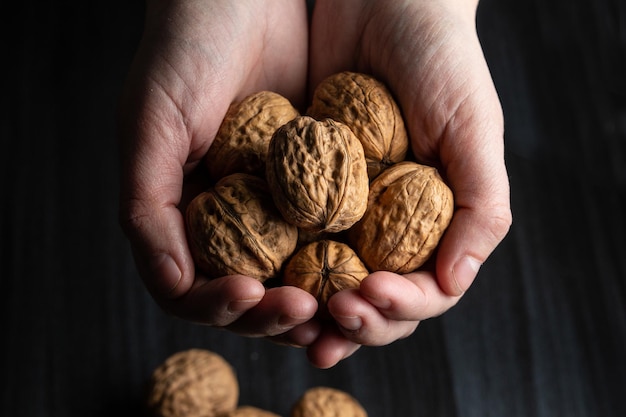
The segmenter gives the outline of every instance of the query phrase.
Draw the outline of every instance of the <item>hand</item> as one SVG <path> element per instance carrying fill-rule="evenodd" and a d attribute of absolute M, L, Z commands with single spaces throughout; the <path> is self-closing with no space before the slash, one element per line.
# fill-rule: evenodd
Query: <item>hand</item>
<path fill-rule="evenodd" d="M 247 336 L 270 336 L 288 332 L 282 341 L 307 346 L 319 332 L 314 322 L 308 323 L 318 306 L 311 295 L 292 287 L 265 290 L 264 286 L 252 277 L 234 276 L 210 280 L 196 273 L 187 244 L 183 219 L 186 196 L 197 192 L 192 181 L 231 103 L 259 90 L 275 90 L 299 105 L 304 101 L 307 68 L 308 32 L 305 2 L 289 0 L 189 0 L 185 1 L 148 1 L 145 31 L 130 72 L 120 107 L 121 194 L 120 201 L 120 221 L 130 241 L 138 269 L 150 293 L 163 309 L 182 318 L 228 329 Z"/>
<path fill-rule="evenodd" d="M 307 350 L 311 361 L 321 367 L 331 366 L 357 349 L 359 345 L 384 345 L 411 334 L 421 320 L 441 314 L 454 305 L 473 282 L 480 266 L 504 237 L 510 226 L 509 188 L 503 153 L 503 118 L 499 101 L 480 47 L 475 27 L 476 0 L 411 1 L 357 0 L 336 1 L 317 0 L 311 27 L 310 88 L 329 75 L 345 69 L 372 74 L 386 83 L 395 95 L 403 112 L 411 139 L 412 149 L 418 161 L 437 167 L 454 192 L 456 205 L 454 217 L 440 245 L 432 271 L 421 271 L 402 276 L 386 272 L 376 272 L 366 278 L 358 290 L 340 292 L 329 300 L 329 310 L 339 325 L 338 329 L 325 330 Z"/>

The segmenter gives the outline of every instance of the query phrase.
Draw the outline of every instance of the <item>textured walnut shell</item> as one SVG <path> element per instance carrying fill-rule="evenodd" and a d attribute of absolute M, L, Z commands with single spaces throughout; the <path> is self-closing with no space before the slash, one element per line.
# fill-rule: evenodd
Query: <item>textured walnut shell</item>
<path fill-rule="evenodd" d="M 298 238 L 297 228 L 284 221 L 274 205 L 266 181 L 253 175 L 238 173 L 222 178 L 215 186 L 194 198 L 187 208 L 186 219 L 189 245 L 194 260 L 199 269 L 211 278 L 237 274 L 251 276 L 262 282 L 278 275 L 283 263 L 295 250 Z"/>
<path fill-rule="evenodd" d="M 401 112 L 391 93 L 385 85 L 371 76 L 365 74 L 350 72 L 340 72 L 325 79 L 316 87 L 308 114 L 317 119 L 330 118 L 345 124 L 353 131 L 362 144 L 367 162 L 369 179 L 373 179 L 383 170 L 396 163 L 404 160 L 408 151 L 409 140 Z"/>
<path fill-rule="evenodd" d="M 294 405 L 291 411 L 290 417 L 367 417 L 367 413 L 360 403 L 353 397 L 347 393 L 337 389 L 326 387 L 315 387 L 306 391 L 297 401 Z"/>
<path fill-rule="evenodd" d="M 235 409 L 239 396 L 239 387 L 236 375 L 230 364 L 221 356 L 213 352 L 200 349 L 191 349 L 173 354 L 156 368 L 152 375 L 148 395 L 147 404 L 153 415 L 160 417 L 213 417 Z"/>
<path fill-rule="evenodd" d="M 316 232 L 336 232 L 347 229 L 360 219 L 367 207 L 368 180 L 366 164 L 362 146 L 347 126 L 329 119 L 319 121 L 307 116 L 301 116 L 285 124 L 275 132 L 270 143 L 268 154 L 266 176 L 276 205 L 286 220 L 304 230 Z"/>
<path fill-rule="evenodd" d="M 205 158 L 210 176 L 216 180 L 233 173 L 248 173 L 260 176 L 264 175 L 268 145 L 273 134 L 280 126 L 299 115 L 298 110 L 284 97 L 276 93 L 268 91 L 261 91 L 248 96 L 241 101 L 230 106 L 215 137 Z"/>
<path fill-rule="evenodd" d="M 453 194 L 434 168 L 407 161 L 399 163 L 382 172 L 371 184 L 367 211 L 360 222 L 349 231 L 349 238 L 352 246 L 371 271 L 383 270 L 403 274 L 416 270 L 431 256 L 450 222 L 454 211 Z"/>
<path fill-rule="evenodd" d="M 241 406 L 234 410 L 219 416 L 220 417 L 280 417 L 279 415 L 271 412 L 254 407 L 250 406 Z"/>
<path fill-rule="evenodd" d="M 328 317 L 326 306 L 328 299 L 334 294 L 342 290 L 352 288 L 358 288 L 362 280 L 370 273 L 354 251 L 346 244 L 330 240 L 321 240 L 302 247 L 289 261 L 286 265 L 283 274 L 283 284 L 301 288 L 316 297 L 319 305 L 319 315 Z"/>

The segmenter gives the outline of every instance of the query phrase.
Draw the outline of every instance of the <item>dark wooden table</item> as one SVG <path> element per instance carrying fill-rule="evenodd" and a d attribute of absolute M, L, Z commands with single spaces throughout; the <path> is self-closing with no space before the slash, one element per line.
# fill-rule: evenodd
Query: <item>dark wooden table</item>
<path fill-rule="evenodd" d="M 142 2 L 21 2 L 14 12 L 3 14 L 3 76 L 1 125 L 0 205 L 0 415 L 16 417 L 141 415 L 143 387 L 153 368 L 170 354 L 195 346 L 219 352 L 236 367 L 241 386 L 241 403 L 263 407 L 286 416 L 293 401 L 309 386 L 327 385 L 346 390 L 359 399 L 373 417 L 398 416 L 591 417 L 626 416 L 626 3 L 618 0 L 583 1 L 550 0 L 542 1 L 484 0 L 479 11 L 479 33 L 506 113 L 506 153 L 511 182 L 514 224 L 509 235 L 484 266 L 476 283 L 457 306 L 443 316 L 423 322 L 413 336 L 382 348 L 364 348 L 331 370 L 319 370 L 308 365 L 303 351 L 184 322 L 164 314 L 151 299 L 138 279 L 127 243 L 117 224 L 118 166 L 115 141 L 114 114 L 117 95 L 142 29 Z"/>

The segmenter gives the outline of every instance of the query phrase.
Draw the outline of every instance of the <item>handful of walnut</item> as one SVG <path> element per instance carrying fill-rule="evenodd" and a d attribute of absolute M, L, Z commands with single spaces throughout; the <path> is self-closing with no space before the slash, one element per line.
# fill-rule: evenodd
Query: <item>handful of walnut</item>
<path fill-rule="evenodd" d="M 410 161 L 408 157 L 409 139 L 400 110 L 391 93 L 383 83 L 366 74 L 343 72 L 329 77 L 316 88 L 307 114 L 301 115 L 282 97 L 275 93 L 261 92 L 232 105 L 206 160 L 216 185 L 198 196 L 187 208 L 186 220 L 191 252 L 198 268 L 210 277 L 237 274 L 251 275 L 262 281 L 277 280 L 283 285 L 295 285 L 313 294 L 320 304 L 319 313 L 323 316 L 325 302 L 338 290 L 358 287 L 361 280 L 373 271 L 384 270 L 402 274 L 417 270 L 431 257 L 450 222 L 454 211 L 453 193 L 435 169 Z"/>

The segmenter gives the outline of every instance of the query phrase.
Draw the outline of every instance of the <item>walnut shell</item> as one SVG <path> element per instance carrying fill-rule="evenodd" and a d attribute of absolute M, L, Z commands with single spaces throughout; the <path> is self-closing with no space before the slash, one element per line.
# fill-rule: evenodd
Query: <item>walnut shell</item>
<path fill-rule="evenodd" d="M 299 115 L 298 111 L 288 99 L 275 92 L 261 91 L 248 96 L 241 101 L 230 106 L 214 139 L 209 149 L 205 159 L 211 178 L 217 180 L 227 175 L 239 172 L 263 176 L 265 171 L 265 163 L 269 142 L 276 129 Z"/>
<path fill-rule="evenodd" d="M 367 413 L 360 403 L 353 397 L 347 393 L 337 389 L 326 387 L 315 387 L 306 391 L 297 401 L 292 408 L 290 417 L 367 417 Z"/>
<path fill-rule="evenodd" d="M 345 124 L 353 131 L 362 144 L 367 162 L 369 179 L 373 179 L 383 170 L 395 163 L 403 161 L 408 151 L 409 141 L 403 118 L 400 109 L 389 90 L 384 84 L 373 77 L 365 74 L 352 72 L 340 72 L 325 79 L 317 86 L 314 92 L 308 114 L 317 119 L 330 118 Z"/>
<path fill-rule="evenodd" d="M 241 406 L 234 410 L 219 416 L 220 417 L 280 417 L 279 415 L 271 412 L 254 407 L 250 406 Z"/>
<path fill-rule="evenodd" d="M 321 240 L 307 245 L 298 250 L 285 266 L 283 273 L 283 284 L 299 287 L 316 297 L 319 305 L 319 314 L 323 317 L 329 317 L 326 307 L 326 303 L 331 296 L 339 291 L 350 288 L 358 288 L 361 282 L 369 273 L 366 267 L 353 250 L 346 244 L 330 240 Z"/>
<path fill-rule="evenodd" d="M 397 164 L 382 172 L 371 184 L 367 211 L 360 222 L 349 231 L 349 238 L 352 246 L 371 271 L 383 270 L 403 274 L 416 270 L 431 256 L 450 222 L 454 211 L 454 204 L 452 191 L 444 182 L 435 168 L 412 162 L 405 161 Z"/>
<path fill-rule="evenodd" d="M 360 219 L 366 208 L 369 183 L 366 164 L 362 146 L 347 126 L 329 119 L 319 121 L 307 116 L 301 116 L 280 127 L 272 137 L 268 153 L 266 176 L 276 205 L 286 220 L 304 230 L 316 232 L 336 232 L 347 229 Z"/>
<path fill-rule="evenodd" d="M 239 387 L 236 375 L 230 364 L 221 356 L 213 352 L 201 349 L 192 349 L 179 352 L 171 356 L 155 369 L 152 375 L 148 394 L 147 405 L 154 415 L 160 417 L 213 417 L 232 410 L 237 406 L 239 395 Z"/>
<path fill-rule="evenodd" d="M 266 181 L 250 174 L 237 173 L 225 177 L 218 181 L 215 186 L 195 197 L 187 208 L 186 213 L 189 246 L 194 260 L 199 269 L 210 278 L 239 274 L 253 277 L 262 282 L 278 275 L 283 263 L 295 250 L 298 238 L 297 228 L 284 221 L 274 205 Z"/>

